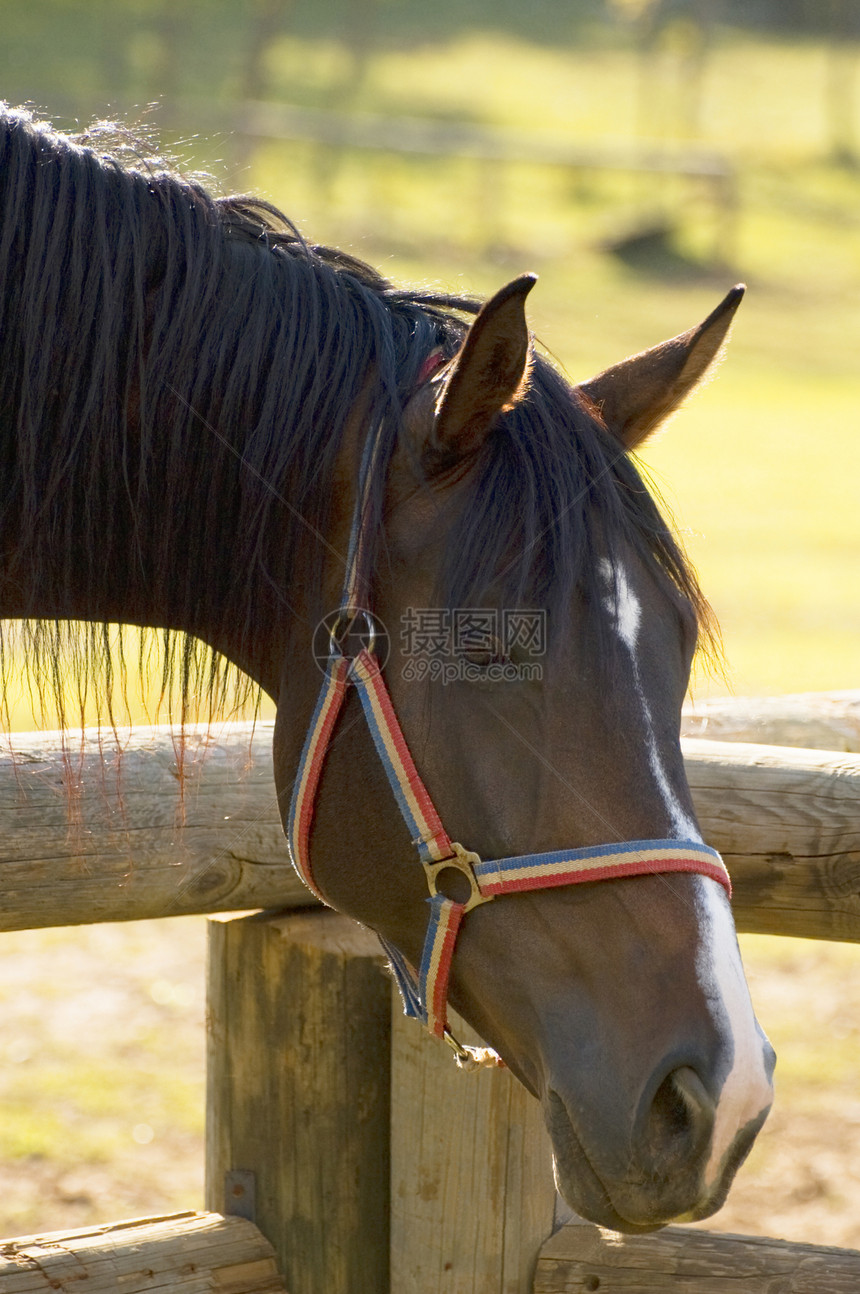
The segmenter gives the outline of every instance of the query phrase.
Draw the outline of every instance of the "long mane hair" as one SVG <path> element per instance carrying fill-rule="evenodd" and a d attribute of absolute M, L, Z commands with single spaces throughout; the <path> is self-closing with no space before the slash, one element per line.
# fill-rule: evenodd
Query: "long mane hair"
<path fill-rule="evenodd" d="M 175 172 L 117 127 L 100 127 L 72 140 L 20 111 L 4 110 L 0 115 L 0 539 L 5 586 L 53 590 L 58 613 L 46 622 L 24 604 L 15 650 L 23 651 L 43 700 L 50 694 L 63 717 L 69 672 L 82 705 L 95 677 L 108 684 L 124 667 L 125 646 L 100 621 L 72 634 L 64 617 L 64 591 L 99 590 L 106 567 L 114 570 L 120 593 L 102 617 L 151 624 L 140 590 L 163 602 L 162 691 L 178 679 L 182 717 L 200 693 L 209 707 L 247 690 L 228 662 L 176 627 L 216 630 L 229 614 L 249 644 L 259 630 L 251 590 L 263 581 L 288 605 L 294 578 L 313 588 L 318 583 L 335 472 L 349 418 L 359 399 L 366 401 L 367 433 L 380 437 L 379 467 L 370 503 L 378 541 L 368 560 L 384 571 L 384 469 L 403 432 L 402 412 L 431 350 L 453 356 L 478 302 L 434 292 L 400 290 L 352 255 L 308 243 L 282 212 L 254 198 L 213 196 L 204 185 Z M 539 356 L 526 399 L 499 421 L 474 468 L 470 507 L 450 519 L 441 596 L 454 605 L 474 605 L 487 596 L 559 608 L 576 585 L 599 604 L 596 563 L 618 539 L 632 544 L 704 621 L 707 612 L 695 578 L 631 461 L 578 400 L 554 366 Z M 226 531 L 233 537 L 229 561 L 219 549 Z M 8 632 L 0 646 L 1 666 L 11 654 Z M 177 551 L 207 559 L 176 564 Z"/>

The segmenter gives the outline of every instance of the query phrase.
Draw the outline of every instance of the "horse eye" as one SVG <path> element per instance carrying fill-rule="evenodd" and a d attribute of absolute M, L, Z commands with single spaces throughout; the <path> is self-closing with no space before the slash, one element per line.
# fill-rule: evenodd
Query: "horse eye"
<path fill-rule="evenodd" d="M 509 657 L 500 639 L 494 637 L 472 647 L 464 648 L 461 654 L 466 661 L 479 668 L 486 668 L 494 664 L 508 663 Z"/>

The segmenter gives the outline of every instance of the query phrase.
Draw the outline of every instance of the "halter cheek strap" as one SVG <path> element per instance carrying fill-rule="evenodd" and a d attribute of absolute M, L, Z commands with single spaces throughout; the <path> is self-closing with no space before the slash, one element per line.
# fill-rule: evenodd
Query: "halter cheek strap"
<path fill-rule="evenodd" d="M 322 900 L 311 870 L 309 843 L 315 802 L 324 761 L 349 687 L 355 687 L 377 752 L 427 879 L 430 912 L 421 960 L 417 972 L 396 948 L 382 939 L 408 1015 L 420 1019 L 434 1036 L 447 1040 L 462 1068 L 501 1063 L 491 1050 L 465 1047 L 453 1038 L 447 1026 L 447 993 L 452 957 L 463 917 L 474 908 L 504 894 L 624 877 L 680 872 L 703 874 L 717 881 L 731 894 L 729 875 L 718 853 L 697 840 L 644 840 L 487 860 L 451 841 L 418 773 L 396 715 L 379 663 L 373 653 L 374 623 L 369 613 L 361 610 L 369 631 L 369 644 L 350 659 L 343 654 L 335 635 L 322 687 L 307 734 L 293 791 L 287 831 L 292 861 L 301 879 Z M 372 440 L 366 448 L 347 565 L 347 579 L 341 606 L 341 624 L 352 625 L 359 607 L 359 576 L 365 499 L 376 452 Z M 468 883 L 469 897 L 460 901 L 443 892 L 456 879 L 461 894 Z"/>

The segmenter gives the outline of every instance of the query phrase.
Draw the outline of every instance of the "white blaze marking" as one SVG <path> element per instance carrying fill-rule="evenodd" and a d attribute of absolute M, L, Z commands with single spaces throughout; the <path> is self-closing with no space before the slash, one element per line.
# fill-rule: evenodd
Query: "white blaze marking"
<path fill-rule="evenodd" d="M 733 1048 L 732 1063 L 719 1096 L 710 1154 L 705 1170 L 704 1192 L 710 1195 L 720 1180 L 725 1160 L 739 1131 L 768 1108 L 772 1101 L 773 1091 L 765 1060 L 765 1040 L 755 1018 L 743 969 L 728 899 L 721 885 L 707 877 L 698 877 L 698 906 L 702 920 L 700 947 L 696 963 L 696 974 L 718 1029 L 730 1037 Z"/>
<path fill-rule="evenodd" d="M 611 584 L 612 591 L 611 596 L 607 601 L 607 606 L 615 621 L 619 636 L 630 652 L 634 653 L 638 640 L 641 621 L 641 603 L 629 584 L 625 570 L 617 565 L 613 568 L 609 563 L 604 562 L 604 572 Z"/>
<path fill-rule="evenodd" d="M 636 652 L 641 621 L 641 602 L 630 585 L 624 568 L 618 564 L 613 565 L 604 559 L 600 564 L 600 571 L 610 588 L 605 605 L 614 622 L 619 637 L 630 655 L 635 691 L 644 717 L 648 759 L 655 781 L 665 803 L 674 838 L 701 841 L 702 837 L 694 821 L 685 811 L 671 785 L 656 738 L 652 713 L 642 684 Z"/>
<path fill-rule="evenodd" d="M 713 1194 L 721 1179 L 725 1162 L 740 1131 L 770 1106 L 773 1092 L 766 1061 L 768 1044 L 755 1019 L 727 895 L 721 885 L 708 877 L 697 876 L 697 904 L 701 931 L 695 971 L 718 1034 L 726 1040 L 726 1054 L 732 1057 L 719 1094 L 710 1152 L 704 1173 L 704 1195 Z M 671 785 L 656 738 L 652 714 L 641 680 L 636 652 L 641 624 L 641 604 L 620 565 L 602 561 L 600 571 L 609 588 L 605 603 L 619 637 L 630 655 L 634 687 L 644 718 L 649 764 L 669 814 L 672 829 L 681 839 L 702 840 L 696 825 L 682 807 Z"/>

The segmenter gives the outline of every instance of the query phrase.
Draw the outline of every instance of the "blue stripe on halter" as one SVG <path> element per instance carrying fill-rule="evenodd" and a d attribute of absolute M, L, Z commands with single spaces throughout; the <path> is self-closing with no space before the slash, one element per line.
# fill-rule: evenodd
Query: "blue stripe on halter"
<path fill-rule="evenodd" d="M 379 725 L 368 687 L 362 678 L 353 671 L 351 675 L 351 680 L 357 689 L 374 745 L 385 772 L 402 817 L 409 831 L 410 838 L 417 849 L 422 861 L 432 861 L 424 839 L 422 826 L 418 821 L 406 796 L 397 771 L 388 751 L 384 734 Z"/>
<path fill-rule="evenodd" d="M 703 843 L 684 839 L 657 839 L 610 843 L 574 849 L 505 857 L 497 860 L 482 860 L 473 867 L 478 878 L 488 874 L 515 870 L 525 867 L 533 868 L 552 867 L 565 863 L 594 862 L 619 856 L 641 853 L 694 853 L 719 865 L 723 865 L 720 854 Z M 655 860 L 655 870 L 659 870 L 659 860 Z"/>

